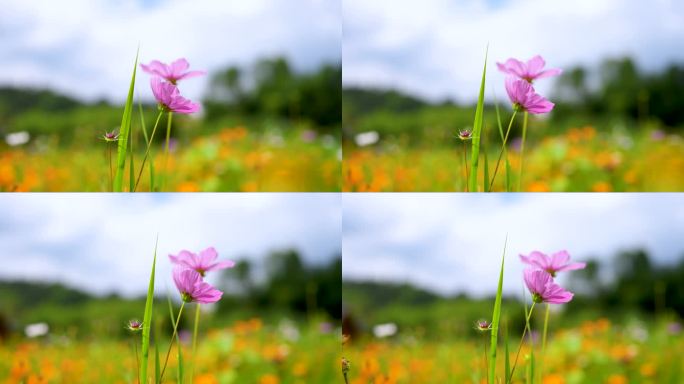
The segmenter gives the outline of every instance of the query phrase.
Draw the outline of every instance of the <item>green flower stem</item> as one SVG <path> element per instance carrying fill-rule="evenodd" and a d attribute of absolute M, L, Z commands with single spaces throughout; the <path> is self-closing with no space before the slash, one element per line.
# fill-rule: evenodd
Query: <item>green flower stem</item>
<path fill-rule="evenodd" d="M 148 143 L 147 142 L 147 147 L 138 176 L 135 183 L 133 192 L 135 192 L 140 181 L 141 176 L 145 165 L 145 163 L 149 155 L 152 144 L 153 139 L 159 122 L 163 113 L 164 112 L 160 110 L 159 114 L 158 115 L 154 126 Z"/>
<path fill-rule="evenodd" d="M 173 112 L 169 111 L 168 114 L 167 125 L 166 138 L 165 153 L 164 177 L 162 185 L 162 189 L 166 189 L 166 182 L 168 178 L 168 161 L 170 145 L 170 137 L 172 121 Z"/>
<path fill-rule="evenodd" d="M 511 128 L 514 120 L 518 111 L 518 107 L 514 107 L 512 115 L 505 135 L 503 141 L 502 147 L 498 158 L 492 178 L 489 191 L 491 192 L 497 173 L 500 162 L 501 162 L 502 156 L 506 151 L 506 145 Z"/>
<path fill-rule="evenodd" d="M 466 192 L 470 191 L 469 190 L 468 184 L 469 176 L 468 164 L 467 157 L 467 146 L 465 141 L 463 141 L 464 165 L 466 177 Z"/>
<path fill-rule="evenodd" d="M 513 379 L 513 375 L 517 364 L 518 359 L 524 340 L 525 334 L 526 336 L 527 331 L 530 327 L 529 323 L 533 310 L 535 306 L 536 302 L 533 301 L 532 305 L 531 305 L 529 313 L 527 315 L 526 319 L 526 323 L 520 342 L 516 355 L 511 371 L 510 376 L 510 383 Z"/>
<path fill-rule="evenodd" d="M 197 338 L 199 325 L 200 315 L 200 304 L 199 301 L 196 305 L 196 310 L 195 317 L 193 334 L 192 351 L 192 363 L 190 377 L 190 383 L 193 383 L 194 376 L 195 366 L 198 360 L 196 356 L 197 346 Z"/>
<path fill-rule="evenodd" d="M 107 143 L 108 151 L 108 155 L 110 179 L 110 188 L 113 193 L 114 190 L 114 185 L 113 187 L 114 178 L 112 166 L 112 147 L 110 143 Z"/>
<path fill-rule="evenodd" d="M 525 148 L 526 135 L 528 120 L 528 112 L 525 110 L 523 124 L 522 138 L 520 154 L 520 173 L 518 181 L 518 191 L 521 192 L 523 173 L 524 150 Z"/>
<path fill-rule="evenodd" d="M 543 378 L 543 368 L 546 358 L 546 350 L 547 334 L 548 326 L 550 311 L 550 304 L 547 303 L 546 306 L 545 316 L 543 328 L 542 341 L 542 355 L 541 362 L 539 370 L 540 378 Z"/>
<path fill-rule="evenodd" d="M 183 301 L 180 308 L 178 316 L 174 324 L 174 328 L 169 347 L 166 355 L 164 364 L 161 373 L 159 381 L 161 383 L 163 378 L 168 361 L 168 360 L 175 337 L 177 333 L 177 330 L 178 326 L 185 303 L 185 301 Z M 180 345 L 177 347 L 180 348 Z"/>
<path fill-rule="evenodd" d="M 134 340 L 133 344 L 134 346 L 135 355 L 136 359 L 136 371 L 137 383 L 140 384 L 140 361 L 138 356 L 137 345 Z"/>

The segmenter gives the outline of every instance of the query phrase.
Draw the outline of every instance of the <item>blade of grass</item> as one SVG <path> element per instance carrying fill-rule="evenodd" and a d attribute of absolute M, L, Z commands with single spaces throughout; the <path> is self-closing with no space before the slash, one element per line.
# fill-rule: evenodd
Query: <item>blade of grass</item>
<path fill-rule="evenodd" d="M 136 74 L 138 62 L 139 48 L 138 50 L 133 68 L 133 72 L 125 105 L 120 130 L 120 138 L 118 141 L 117 166 L 114 182 L 114 192 L 121 192 L 123 187 L 123 179 L 124 175 L 128 141 L 131 124 L 133 101 L 133 96 L 135 85 Z"/>
<path fill-rule="evenodd" d="M 486 74 L 488 50 L 488 45 L 487 47 L 484 65 L 476 110 L 473 127 L 471 150 L 471 170 L 469 178 L 469 190 L 473 192 L 478 192 L 477 184 L 478 164 L 480 148 L 480 138 L 482 129 L 483 121 L 484 97 L 485 82 Z"/>
<path fill-rule="evenodd" d="M 493 311 L 492 320 L 491 339 L 490 348 L 489 369 L 488 382 L 492 384 L 496 383 L 496 364 L 497 350 L 498 334 L 501 312 L 502 290 L 504 271 L 505 256 L 508 236 L 506 236 L 502 257 L 501 266 L 496 297 Z"/>
<path fill-rule="evenodd" d="M 143 321 L 142 344 L 142 349 L 140 379 L 140 383 L 147 383 L 147 377 L 148 361 L 151 327 L 153 303 L 154 299 L 154 288 L 157 250 L 158 240 L 158 236 L 155 245 L 152 270 L 150 275 L 150 279 L 146 301 Z"/>

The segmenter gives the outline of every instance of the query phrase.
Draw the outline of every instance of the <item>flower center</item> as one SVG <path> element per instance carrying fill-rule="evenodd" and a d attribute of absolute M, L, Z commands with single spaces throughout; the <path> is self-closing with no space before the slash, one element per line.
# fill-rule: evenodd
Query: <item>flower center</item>
<path fill-rule="evenodd" d="M 188 303 L 193 301 L 193 298 L 189 293 L 183 292 L 181 293 L 181 297 L 184 302 L 188 302 Z"/>

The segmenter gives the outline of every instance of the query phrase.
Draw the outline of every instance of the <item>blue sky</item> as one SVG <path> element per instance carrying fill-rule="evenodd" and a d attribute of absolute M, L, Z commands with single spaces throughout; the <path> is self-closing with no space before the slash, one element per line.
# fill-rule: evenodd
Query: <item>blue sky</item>
<path fill-rule="evenodd" d="M 578 64 L 592 66 L 609 57 L 632 56 L 642 70 L 658 70 L 673 62 L 684 63 L 684 2 L 673 0 L 549 0 L 545 1 L 531 0 L 502 1 L 494 0 L 427 0 L 421 1 L 395 0 L 344 0 L 343 5 L 344 35 L 343 50 L 344 64 L 343 81 L 345 85 L 395 87 L 436 101 L 447 97 L 468 102 L 477 96 L 487 43 L 489 44 L 488 97 L 494 89 L 499 98 L 504 98 L 503 75 L 498 73 L 494 64 L 512 57 L 526 60 L 536 54 L 542 54 L 548 66 L 566 68 Z M 538 81 L 536 88 L 543 94 L 549 92 L 553 79 Z"/>
<path fill-rule="evenodd" d="M 0 279 L 35 279 L 45 281 L 59 281 L 98 293 L 114 291 L 128 295 L 144 293 L 147 286 L 156 236 L 159 234 L 158 285 L 174 287 L 170 277 L 171 268 L 167 256 L 183 249 L 195 251 L 214 245 L 222 258 L 246 257 L 258 261 L 270 251 L 297 248 L 308 263 L 321 264 L 339 256 L 341 245 L 341 217 L 340 196 L 336 194 L 283 193 L 245 194 L 220 194 L 0 194 L 0 263 Z"/>
<path fill-rule="evenodd" d="M 595 194 L 430 194 L 369 194 L 343 194 L 343 278 L 408 282 L 439 292 L 449 294 L 464 291 L 478 296 L 495 293 L 503 245 L 508 234 L 507 260 L 504 287 L 507 293 L 520 294 L 523 267 L 517 256 L 536 250 L 549 253 L 565 249 L 577 260 L 584 260 L 591 256 L 606 262 L 619 251 L 644 247 L 659 264 L 673 263 L 684 256 L 684 194 Z"/>
<path fill-rule="evenodd" d="M 265 56 L 286 55 L 299 70 L 313 69 L 323 62 L 339 62 L 341 55 L 341 8 L 338 0 L 261 0 L 239 1 L 208 0 L 196 1 L 172 0 L 72 0 L 62 1 L 40 0 L 4 0 L 0 14 L 0 84 L 55 88 L 63 92 L 91 100 L 103 97 L 119 101 L 125 99 L 138 42 L 140 46 L 141 63 L 154 59 L 169 62 L 179 57 L 186 57 L 194 68 L 212 71 L 223 68 L 228 64 L 249 64 Z M 181 84 L 181 91 L 190 98 L 199 98 L 204 92 L 208 79 L 199 77 Z M 150 99 L 148 75 L 142 74 L 138 83 L 140 96 Z"/>

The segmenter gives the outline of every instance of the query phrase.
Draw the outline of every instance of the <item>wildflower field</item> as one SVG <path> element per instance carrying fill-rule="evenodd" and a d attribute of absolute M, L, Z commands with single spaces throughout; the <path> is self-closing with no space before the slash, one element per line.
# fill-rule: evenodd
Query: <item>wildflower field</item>
<path fill-rule="evenodd" d="M 312 324 L 298 323 L 269 324 L 257 318 L 234 322 L 227 326 L 208 329 L 198 347 L 194 383 L 257 383 L 261 384 L 292 383 L 333 383 L 339 379 L 339 369 L 337 361 L 340 351 L 339 336 Z M 132 342 L 106 338 L 94 335 L 85 340 L 70 340 L 66 336 L 40 341 L 5 341 L 0 346 L 0 376 L 3 384 L 54 383 L 136 383 L 136 359 Z M 163 382 L 177 383 L 177 356 L 174 351 L 169 360 L 169 369 Z M 184 356 L 191 357 L 191 344 L 183 342 Z M 160 353 L 164 353 L 168 345 L 165 341 L 160 347 Z M 154 372 L 154 362 L 150 359 L 150 371 Z"/>
<path fill-rule="evenodd" d="M 529 143 L 525 156 L 525 175 L 521 190 L 533 192 L 564 191 L 620 192 L 645 191 L 678 191 L 684 188 L 684 138 L 678 134 L 666 134 L 658 130 L 647 129 L 633 133 L 599 131 L 593 126 L 570 128 L 560 134 L 552 133 L 553 127 L 543 126 L 544 131 L 550 133 Z M 411 146 L 403 147 L 391 143 L 381 144 L 375 147 L 361 148 L 351 145 L 344 147 L 344 191 L 465 191 L 463 151 L 459 143 L 455 142 L 453 147 L 439 146 Z M 488 148 L 487 153 L 488 162 L 480 167 L 488 167 L 489 176 L 494 173 L 498 150 Z M 506 191 L 504 176 L 500 166 L 492 191 Z M 520 165 L 520 153 L 512 149 L 508 154 L 511 169 L 517 169 Z M 511 183 L 516 186 L 518 176 L 514 171 L 511 176 Z"/>
<path fill-rule="evenodd" d="M 542 375 L 535 382 L 547 384 L 598 383 L 615 384 L 638 383 L 680 383 L 683 373 L 680 358 L 684 352 L 684 340 L 681 336 L 681 330 L 664 322 L 658 322 L 648 325 L 643 322 L 616 324 L 604 317 L 553 330 L 554 336 L 547 341 L 547 356 L 543 361 Z M 482 339 L 445 337 L 438 340 L 422 337 L 418 330 L 390 340 L 361 340 L 347 344 L 344 354 L 351 364 L 349 378 L 350 384 L 381 383 L 487 383 L 485 353 Z M 530 353 L 529 347 L 523 347 L 519 364 L 520 374 L 511 382 L 516 383 L 526 382 Z M 498 352 L 498 370 L 503 370 L 505 351 L 501 347 Z M 512 362 L 517 352 L 511 347 L 509 358 Z"/>
<path fill-rule="evenodd" d="M 341 165 L 339 139 L 329 135 L 317 135 L 314 131 L 303 129 L 271 129 L 264 131 L 251 131 L 245 126 L 224 127 L 207 134 L 177 140 L 169 158 L 169 173 L 165 190 L 190 192 L 201 191 L 340 191 L 340 173 Z M 93 138 L 65 146 L 39 144 L 35 146 L 10 148 L 6 147 L 0 150 L 0 191 L 111 191 L 107 147 L 110 143 L 98 142 Z M 146 171 L 137 190 L 148 191 L 150 179 Z M 164 165 L 164 155 L 160 150 L 152 160 L 155 164 Z M 42 138 L 49 143 L 50 138 Z"/>

